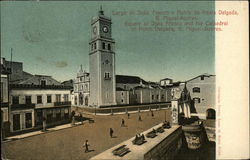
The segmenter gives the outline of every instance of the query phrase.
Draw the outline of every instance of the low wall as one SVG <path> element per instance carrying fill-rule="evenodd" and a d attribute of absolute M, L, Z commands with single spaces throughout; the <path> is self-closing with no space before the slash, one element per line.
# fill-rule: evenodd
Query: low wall
<path fill-rule="evenodd" d="M 151 104 L 145 105 L 127 106 L 118 107 L 102 108 L 84 107 L 71 106 L 72 111 L 79 111 L 93 113 L 97 113 L 106 114 L 115 113 L 124 112 L 139 111 L 139 110 L 141 111 L 153 109 L 152 110 L 171 108 L 171 104 L 170 103 L 166 103 L 164 104 Z"/>
<path fill-rule="evenodd" d="M 133 137 L 128 140 L 123 142 L 118 145 L 111 148 L 103 152 L 96 156 L 91 158 L 91 160 L 110 159 L 114 160 L 117 159 L 124 159 L 128 160 L 131 159 L 136 160 L 134 159 L 140 160 L 144 159 L 145 160 L 157 159 L 158 160 L 173 159 L 173 158 L 180 149 L 182 145 L 182 141 L 183 133 L 181 127 L 182 126 L 177 125 L 173 126 L 169 129 L 164 129 L 164 133 L 157 133 L 157 136 L 154 138 L 148 138 L 147 139 L 146 134 L 154 129 L 156 129 L 161 126 L 163 125 L 161 124 L 160 124 L 142 133 L 146 136 L 145 137 L 146 142 L 144 144 L 140 145 L 135 145 L 131 142 L 133 141 L 135 137 Z M 113 155 L 112 151 L 123 145 L 126 145 L 126 148 L 129 148 L 130 152 L 121 157 Z"/>

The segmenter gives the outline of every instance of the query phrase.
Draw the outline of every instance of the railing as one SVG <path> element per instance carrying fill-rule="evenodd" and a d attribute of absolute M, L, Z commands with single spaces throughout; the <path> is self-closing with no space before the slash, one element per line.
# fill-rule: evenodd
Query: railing
<path fill-rule="evenodd" d="M 71 105 L 71 101 L 67 101 L 65 102 L 54 102 L 54 106 L 58 106 L 67 105 Z"/>
<path fill-rule="evenodd" d="M 26 104 L 12 104 L 11 106 L 11 110 L 27 109 L 31 109 L 35 108 L 35 104 L 33 103 L 28 103 Z"/>
<path fill-rule="evenodd" d="M 87 112 L 93 113 L 110 114 L 121 112 L 125 112 L 125 113 L 133 111 L 139 111 L 137 112 L 148 110 L 155 110 L 166 109 L 171 107 L 171 104 L 169 103 L 165 103 L 161 104 L 151 104 L 143 105 L 125 106 L 126 105 L 118 107 L 113 106 L 108 108 L 104 108 L 86 107 L 76 107 L 77 109 L 86 111 Z"/>

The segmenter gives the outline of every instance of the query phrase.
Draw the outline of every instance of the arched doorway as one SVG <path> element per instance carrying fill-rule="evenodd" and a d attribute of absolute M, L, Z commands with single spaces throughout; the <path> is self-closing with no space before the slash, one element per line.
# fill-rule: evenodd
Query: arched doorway
<path fill-rule="evenodd" d="M 215 110 L 210 108 L 210 110 L 209 108 L 206 112 L 206 115 L 207 119 L 215 119 L 216 118 L 216 114 Z"/>
<path fill-rule="evenodd" d="M 81 92 L 79 95 L 79 105 L 83 105 L 83 94 Z"/>
<path fill-rule="evenodd" d="M 88 105 L 89 101 L 88 103 L 89 99 L 87 95 L 85 98 L 85 106 L 89 106 Z"/>
<path fill-rule="evenodd" d="M 85 105 L 88 106 L 88 96 L 86 96 L 85 99 Z"/>

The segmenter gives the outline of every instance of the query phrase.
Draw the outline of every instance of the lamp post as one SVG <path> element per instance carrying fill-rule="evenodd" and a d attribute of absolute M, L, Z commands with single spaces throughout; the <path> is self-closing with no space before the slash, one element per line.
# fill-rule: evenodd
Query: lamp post
<path fill-rule="evenodd" d="M 95 116 L 96 114 L 96 105 L 94 105 L 95 109 Z"/>
<path fill-rule="evenodd" d="M 166 121 L 166 108 L 164 114 L 165 112 L 165 123 Z"/>

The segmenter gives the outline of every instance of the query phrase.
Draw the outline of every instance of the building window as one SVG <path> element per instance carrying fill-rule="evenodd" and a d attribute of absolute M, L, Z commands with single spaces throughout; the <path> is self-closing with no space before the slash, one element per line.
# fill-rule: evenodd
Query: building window
<path fill-rule="evenodd" d="M 68 108 L 65 108 L 64 111 L 64 118 L 67 119 L 69 118 L 69 112 Z"/>
<path fill-rule="evenodd" d="M 122 104 L 124 101 L 122 98 L 121 100 Z"/>
<path fill-rule="evenodd" d="M 31 96 L 25 96 L 25 103 L 27 104 L 31 104 Z"/>
<path fill-rule="evenodd" d="M 193 93 L 200 93 L 200 88 L 198 87 L 194 87 L 193 89 Z"/>
<path fill-rule="evenodd" d="M 19 96 L 13 96 L 12 99 L 12 103 L 15 104 L 19 104 Z"/>
<path fill-rule="evenodd" d="M 82 77 L 80 77 L 80 83 L 82 81 Z"/>
<path fill-rule="evenodd" d="M 13 130 L 15 131 L 20 130 L 21 127 L 20 122 L 20 114 L 14 114 L 13 117 Z"/>
<path fill-rule="evenodd" d="M 43 115 L 42 110 L 37 110 L 36 113 L 35 124 L 38 125 L 42 125 L 42 117 L 43 119 L 42 113 Z"/>
<path fill-rule="evenodd" d="M 68 94 L 64 94 L 64 101 L 67 102 L 69 101 L 69 97 Z"/>
<path fill-rule="evenodd" d="M 123 92 L 121 92 L 122 97 L 123 96 Z"/>
<path fill-rule="evenodd" d="M 41 104 L 42 102 L 42 97 L 43 96 L 39 95 L 37 97 L 37 104 Z"/>
<path fill-rule="evenodd" d="M 111 44 L 108 44 L 108 50 L 111 50 Z"/>
<path fill-rule="evenodd" d="M 201 80 L 204 80 L 204 76 L 201 76 Z"/>
<path fill-rule="evenodd" d="M 105 49 L 105 43 L 103 41 L 102 45 L 102 49 Z"/>
<path fill-rule="evenodd" d="M 194 98 L 193 99 L 194 103 L 200 103 L 200 98 L 196 98 L 198 97 Z"/>
<path fill-rule="evenodd" d="M 156 97 L 157 101 L 159 99 L 159 95 L 157 95 Z"/>
<path fill-rule="evenodd" d="M 52 101 L 52 96 L 51 95 L 47 95 L 47 103 L 51 103 Z"/>
<path fill-rule="evenodd" d="M 41 80 L 41 85 L 44 86 L 46 85 L 46 80 Z"/>
<path fill-rule="evenodd" d="M 59 108 L 57 109 L 56 110 L 56 120 L 59 121 L 61 120 L 61 109 Z"/>
<path fill-rule="evenodd" d="M 94 43 L 94 49 L 96 49 L 96 43 Z"/>
<path fill-rule="evenodd" d="M 110 73 L 109 72 L 105 72 L 104 78 L 106 79 L 110 79 L 111 77 L 110 78 Z"/>
<path fill-rule="evenodd" d="M 31 128 L 32 126 L 32 113 L 25 113 L 25 128 Z"/>
<path fill-rule="evenodd" d="M 46 122 L 49 123 L 53 122 L 53 110 L 52 109 L 48 109 L 47 111 L 46 109 L 47 114 L 47 118 Z"/>
<path fill-rule="evenodd" d="M 154 100 L 154 95 L 152 95 L 152 100 Z"/>
<path fill-rule="evenodd" d="M 61 102 L 61 96 L 62 95 L 58 94 L 56 96 L 56 102 Z"/>
<path fill-rule="evenodd" d="M 161 98 L 164 99 L 164 94 L 162 94 Z"/>
<path fill-rule="evenodd" d="M 4 87 L 3 82 L 1 82 L 1 102 L 3 102 L 3 97 L 4 93 L 3 89 Z"/>
<path fill-rule="evenodd" d="M 77 96 L 75 96 L 75 105 L 77 105 Z"/>

